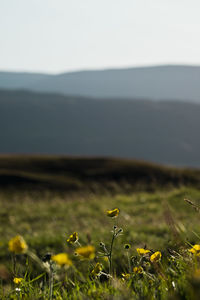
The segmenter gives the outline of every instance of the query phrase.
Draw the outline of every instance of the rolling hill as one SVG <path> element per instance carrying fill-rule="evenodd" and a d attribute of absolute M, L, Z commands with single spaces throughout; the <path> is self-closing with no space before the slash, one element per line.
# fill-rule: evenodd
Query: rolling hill
<path fill-rule="evenodd" d="M 121 100 L 101 99 L 101 101 L 79 97 L 50 94 L 36 93 L 25 91 L 14 91 L 0 90 L 0 153 L 28 153 L 88 156 L 117 157 L 130 158 L 180 166 L 200 167 L 200 141 L 199 137 L 200 119 L 200 105 L 191 103 L 163 101 L 162 102 L 139 100 Z"/>
<path fill-rule="evenodd" d="M 190 102 L 200 102 L 200 67 L 196 66 L 187 66 L 167 65 L 165 66 L 147 67 L 123 69 L 85 71 L 66 73 L 55 75 L 27 73 L 0 72 L 0 88 L 5 89 L 26 89 L 39 92 L 45 92 L 58 93 L 68 95 L 78 95 L 88 97 L 100 98 L 127 99 L 140 99 L 163 100 L 180 100 Z"/>
<path fill-rule="evenodd" d="M 121 159 L 93 158 L 87 158 L 79 157 L 79 158 L 63 156 L 13 155 L 0 155 L 0 189 L 6 188 L 29 189 L 42 190 L 46 189 L 76 191 L 119 191 L 120 189 L 127 192 L 135 190 L 153 190 L 159 188 L 164 188 L 186 186 L 200 188 L 200 171 L 189 169 L 179 169 L 138 161 Z"/>

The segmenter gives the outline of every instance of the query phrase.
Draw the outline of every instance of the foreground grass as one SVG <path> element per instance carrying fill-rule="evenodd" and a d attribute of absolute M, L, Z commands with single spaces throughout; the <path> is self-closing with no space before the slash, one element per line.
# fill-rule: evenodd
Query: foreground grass
<path fill-rule="evenodd" d="M 22 235 L 33 253 L 40 259 L 48 252 L 53 254 L 67 252 L 74 264 L 68 268 L 62 268 L 55 271 L 55 278 L 54 295 L 56 299 L 164 299 L 170 298 L 181 299 L 199 299 L 198 283 L 200 279 L 198 274 L 199 266 L 198 257 L 194 258 L 188 251 L 190 244 L 200 243 L 198 236 L 200 232 L 200 222 L 199 215 L 183 198 L 189 198 L 198 205 L 200 197 L 200 191 L 193 188 L 182 188 L 165 191 L 157 191 L 153 193 L 137 192 L 127 195 L 118 193 L 114 195 L 107 194 L 99 195 L 90 193 L 66 194 L 60 194 L 46 191 L 33 193 L 20 191 L 1 191 L 0 196 L 0 220 L 1 224 L 0 231 L 0 276 L 2 280 L 1 299 L 17 299 L 21 297 L 25 299 L 48 299 L 49 295 L 48 274 L 31 257 L 24 255 L 17 257 L 17 274 L 13 274 L 13 265 L 8 249 L 8 240 L 17 234 Z M 103 266 L 103 270 L 107 275 L 109 270 L 107 261 L 103 258 L 98 257 L 101 250 L 99 243 L 103 242 L 109 247 L 112 234 L 113 224 L 123 229 L 123 234 L 116 239 L 113 250 L 113 263 L 112 280 L 103 275 L 96 279 L 91 276 L 91 271 L 98 260 Z M 74 255 L 76 247 L 67 245 L 66 238 L 74 231 L 78 232 L 80 245 L 94 245 L 96 249 L 96 259 L 88 261 L 81 260 Z M 161 264 L 150 264 L 149 257 L 139 257 L 135 249 L 146 247 L 154 252 L 158 250 L 162 252 Z M 115 221 L 105 215 L 105 210 L 120 207 L 120 214 Z M 12 283 L 15 275 L 25 278 L 20 287 L 21 293 L 17 293 Z M 132 271 L 135 266 L 142 266 L 144 272 L 136 274 Z M 131 245 L 128 254 L 131 261 L 129 266 L 127 252 L 123 247 L 127 243 Z M 122 273 L 131 274 L 129 278 L 122 279 Z M 37 278 L 41 273 L 42 277 Z"/>
<path fill-rule="evenodd" d="M 8 193 L 0 192 L 0 219 L 2 224 L 0 229 L 1 239 L 1 251 L 6 250 L 7 240 L 17 233 L 23 235 L 30 245 L 38 251 L 42 250 L 46 247 L 44 251 L 62 247 L 65 248 L 65 237 L 69 234 L 74 231 L 80 232 L 80 236 L 81 242 L 86 242 L 89 237 L 95 244 L 109 234 L 112 223 L 111 219 L 105 217 L 105 211 L 110 208 L 119 207 L 121 212 L 116 222 L 123 228 L 125 233 L 122 237 L 122 241 L 131 242 L 136 246 L 146 243 L 151 247 L 163 247 L 168 239 L 171 239 L 171 232 L 166 222 L 166 213 L 170 209 L 177 224 L 186 235 L 190 235 L 193 229 L 197 234 L 200 223 L 199 215 L 184 201 L 184 198 L 189 198 L 198 204 L 200 199 L 200 192 L 196 189 L 182 188 L 169 191 L 158 191 L 153 193 L 137 192 L 130 195 L 119 194 L 115 195 L 74 194 L 70 195 L 66 194 L 61 195 L 49 193 L 26 193 L 20 192 Z"/>

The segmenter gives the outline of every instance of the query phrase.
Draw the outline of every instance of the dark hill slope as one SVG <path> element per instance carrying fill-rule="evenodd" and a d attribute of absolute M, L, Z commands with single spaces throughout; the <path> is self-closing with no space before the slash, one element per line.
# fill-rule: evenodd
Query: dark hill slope
<path fill-rule="evenodd" d="M 133 191 L 133 189 L 150 189 L 181 186 L 182 185 L 200 187 L 200 170 L 170 168 L 143 162 L 128 160 L 115 159 L 95 158 L 75 158 L 63 156 L 18 156 L 0 155 L 0 189 L 11 187 L 17 189 L 26 188 L 42 189 L 53 189 L 73 191 L 90 190 L 100 191 L 109 190 L 113 191 L 117 188 L 121 188 L 127 191 Z"/>
<path fill-rule="evenodd" d="M 200 167 L 200 141 L 199 137 L 200 119 L 200 105 L 178 102 L 160 102 L 136 100 L 128 101 L 103 100 L 99 101 L 78 97 L 70 97 L 48 94 L 42 94 L 18 91 L 0 91 L 0 153 L 26 153 L 61 154 L 95 156 L 110 156 L 132 158 L 160 163 L 188 166 Z"/>

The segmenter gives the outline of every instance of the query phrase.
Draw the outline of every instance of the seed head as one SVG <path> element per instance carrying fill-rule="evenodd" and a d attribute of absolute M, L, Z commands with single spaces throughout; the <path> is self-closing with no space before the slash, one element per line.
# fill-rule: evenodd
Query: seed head
<path fill-rule="evenodd" d="M 125 244 L 124 246 L 124 250 L 125 249 L 127 250 L 131 248 L 131 245 L 129 244 Z"/>

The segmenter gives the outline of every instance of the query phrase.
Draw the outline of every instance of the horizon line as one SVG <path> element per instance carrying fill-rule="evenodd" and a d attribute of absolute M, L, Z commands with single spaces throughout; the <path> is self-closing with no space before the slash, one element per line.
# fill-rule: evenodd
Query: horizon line
<path fill-rule="evenodd" d="M 20 70 L 4 69 L 0 69 L 0 73 L 7 73 L 26 74 L 33 74 L 44 75 L 55 76 L 64 74 L 79 73 L 83 72 L 108 71 L 122 70 L 137 69 L 153 68 L 162 67 L 200 67 L 200 64 L 186 63 L 159 63 L 157 64 L 147 64 L 141 65 L 123 66 L 119 66 L 96 68 L 80 68 L 57 72 L 39 71 Z"/>

